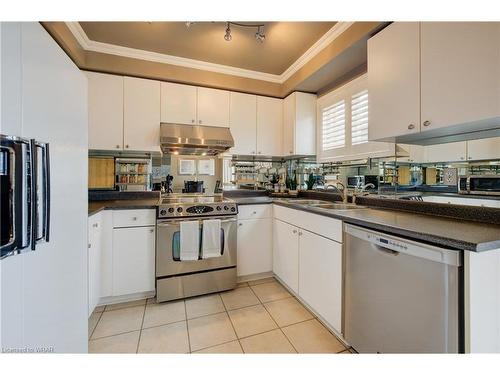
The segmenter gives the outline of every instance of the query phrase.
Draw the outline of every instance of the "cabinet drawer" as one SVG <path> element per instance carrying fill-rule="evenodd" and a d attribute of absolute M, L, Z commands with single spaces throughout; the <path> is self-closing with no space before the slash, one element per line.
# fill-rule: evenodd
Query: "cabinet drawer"
<path fill-rule="evenodd" d="M 156 213 L 155 209 L 137 209 L 135 210 L 117 210 L 113 211 L 113 227 L 116 228 L 123 227 L 127 227 L 148 226 L 155 225 Z"/>
<path fill-rule="evenodd" d="M 272 204 L 264 204 L 262 205 L 248 205 L 238 206 L 238 220 L 253 219 L 272 218 Z"/>
<path fill-rule="evenodd" d="M 327 217 L 303 211 L 276 205 L 274 205 L 273 212 L 275 218 L 291 224 L 308 231 L 312 232 L 341 243 L 343 238 L 342 233 L 342 221 L 337 219 Z"/>

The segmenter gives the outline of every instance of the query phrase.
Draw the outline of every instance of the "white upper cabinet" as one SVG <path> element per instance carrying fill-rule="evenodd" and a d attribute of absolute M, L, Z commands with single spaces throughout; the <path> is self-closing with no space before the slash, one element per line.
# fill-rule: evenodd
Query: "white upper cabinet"
<path fill-rule="evenodd" d="M 371 124 L 371 108 L 369 104 L 370 93 L 367 87 L 367 76 L 363 75 L 318 99 L 317 144 L 317 160 L 323 162 L 340 161 L 362 159 L 369 157 L 380 157 L 391 156 L 395 154 L 395 147 L 394 143 L 368 141 L 368 134 Z"/>
<path fill-rule="evenodd" d="M 369 135 L 370 140 L 395 139 L 403 143 L 418 143 L 425 139 L 460 135 L 464 141 L 470 133 L 490 130 L 497 127 L 500 114 L 500 22 L 429 22 L 417 23 L 395 22 L 368 40 L 368 66 L 370 101 L 372 124 Z"/>
<path fill-rule="evenodd" d="M 370 119 L 369 140 L 378 140 L 420 132 L 420 76 L 419 23 L 413 22 L 397 22 L 390 25 L 379 33 L 368 40 L 368 90 L 370 94 Z"/>
<path fill-rule="evenodd" d="M 99 73 L 87 72 L 88 82 L 89 140 L 89 149 L 106 150 L 119 149 L 123 149 L 123 77 L 119 76 Z"/>
<path fill-rule="evenodd" d="M 163 82 L 161 84 L 161 122 L 184 124 L 196 124 L 197 87 L 193 86 L 164 82 Z"/>
<path fill-rule="evenodd" d="M 230 99 L 230 95 L 229 91 L 220 90 L 201 87 L 197 87 L 197 125 L 223 127 L 229 127 Z"/>
<path fill-rule="evenodd" d="M 315 155 L 316 151 L 316 95 L 299 92 L 294 92 L 284 99 L 284 105 L 283 145 L 283 153 L 285 156 L 290 155 Z"/>
<path fill-rule="evenodd" d="M 458 161 L 462 161 L 466 160 L 467 150 L 467 141 L 462 141 L 460 142 L 454 142 L 450 143 L 425 146 L 424 151 L 425 158 L 425 162 L 435 162 Z"/>
<path fill-rule="evenodd" d="M 282 145 L 283 127 L 283 100 L 281 99 L 257 96 L 257 154 L 272 156 L 281 156 L 283 153 Z"/>
<path fill-rule="evenodd" d="M 255 95 L 253 95 L 231 92 L 230 95 L 230 129 L 236 145 L 231 150 L 231 154 L 252 155 L 256 154 L 256 139 L 257 131 L 256 127 L 257 107 L 257 100 Z"/>
<path fill-rule="evenodd" d="M 467 160 L 479 160 L 496 159 L 500 159 L 500 137 L 495 137 L 491 138 L 474 140 L 467 141 Z"/>
<path fill-rule="evenodd" d="M 160 82 L 156 81 L 129 77 L 124 77 L 124 147 L 127 150 L 142 151 L 160 151 Z"/>
<path fill-rule="evenodd" d="M 499 97 L 500 61 L 500 22 L 424 22 L 421 25 L 421 98 L 422 102 L 421 131 L 426 131 L 457 124 L 461 124 L 495 117 L 500 115 Z"/>

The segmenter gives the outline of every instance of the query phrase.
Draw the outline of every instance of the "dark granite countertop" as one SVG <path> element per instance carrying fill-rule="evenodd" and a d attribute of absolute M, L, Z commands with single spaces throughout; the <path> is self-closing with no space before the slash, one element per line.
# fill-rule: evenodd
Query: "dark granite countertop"
<path fill-rule="evenodd" d="M 94 214 L 103 210 L 110 209 L 147 209 L 156 208 L 159 203 L 159 199 L 122 199 L 118 200 L 109 200 L 93 201 L 89 202 L 88 207 L 88 215 L 90 216 Z"/>
<path fill-rule="evenodd" d="M 269 204 L 273 203 L 273 198 L 265 196 L 261 196 L 257 197 L 242 197 L 240 198 L 236 197 L 228 198 L 235 202 L 239 205 L 244 205 L 265 204 Z"/>
<path fill-rule="evenodd" d="M 280 205 L 343 220 L 345 222 L 388 233 L 397 235 L 411 239 L 421 241 L 435 245 L 458 250 L 476 251 L 477 252 L 496 249 L 500 249 L 500 225 L 488 224 L 429 215 L 378 208 L 365 208 L 353 210 L 331 210 L 318 208 L 300 204 L 289 203 L 275 198 L 274 203 Z"/>

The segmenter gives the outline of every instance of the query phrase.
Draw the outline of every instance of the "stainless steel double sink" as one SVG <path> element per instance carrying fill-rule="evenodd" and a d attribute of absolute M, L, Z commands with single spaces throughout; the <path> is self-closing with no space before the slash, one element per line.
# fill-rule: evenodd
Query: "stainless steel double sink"
<path fill-rule="evenodd" d="M 320 200 L 308 199 L 302 199 L 296 198 L 298 199 L 292 198 L 294 199 L 283 199 L 284 202 L 303 205 L 308 206 L 314 208 L 328 210 L 340 210 L 342 211 L 356 209 L 362 209 L 367 207 L 361 206 L 350 203 L 339 203 Z"/>

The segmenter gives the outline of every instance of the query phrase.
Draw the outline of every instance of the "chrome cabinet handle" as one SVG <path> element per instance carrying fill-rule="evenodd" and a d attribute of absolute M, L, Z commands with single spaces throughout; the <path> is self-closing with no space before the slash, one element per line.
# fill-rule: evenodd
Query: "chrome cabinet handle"
<path fill-rule="evenodd" d="M 258 154 L 261 154 L 261 151 L 259 151 Z"/>
<path fill-rule="evenodd" d="M 129 145 L 128 144 L 124 147 L 129 148 Z"/>
<path fill-rule="evenodd" d="M 121 147 L 118 145 L 116 145 L 116 148 L 119 149 Z"/>
<path fill-rule="evenodd" d="M 423 126 L 425 126 L 426 127 L 431 125 L 431 122 L 428 120 L 427 120 L 423 122 Z"/>
<path fill-rule="evenodd" d="M 91 244 L 89 242 L 88 247 L 89 250 L 91 248 Z"/>
<path fill-rule="evenodd" d="M 242 226 L 243 224 L 242 223 L 238 223 L 238 226 Z"/>
<path fill-rule="evenodd" d="M 202 120 L 199 120 L 199 124 L 202 124 Z"/>
<path fill-rule="evenodd" d="M 303 232 L 299 231 L 298 234 L 300 236 L 302 236 Z"/>
<path fill-rule="evenodd" d="M 292 232 L 294 234 L 298 233 L 296 232 L 298 231 L 294 229 Z"/>
<path fill-rule="evenodd" d="M 193 119 L 190 121 L 193 123 L 195 123 L 195 120 Z"/>
<path fill-rule="evenodd" d="M 150 229 L 150 233 L 153 233 L 154 231 L 154 229 Z"/>
<path fill-rule="evenodd" d="M 98 226 L 98 223 L 94 223 L 93 226 L 95 228 L 99 227 Z"/>
<path fill-rule="evenodd" d="M 258 213 L 255 211 L 253 211 L 254 216 L 256 214 Z"/>
<path fill-rule="evenodd" d="M 409 130 L 411 130 L 415 128 L 415 125 L 413 124 L 409 124 L 408 127 Z"/>
<path fill-rule="evenodd" d="M 132 217 L 133 222 L 134 221 L 137 221 L 137 217 Z"/>

